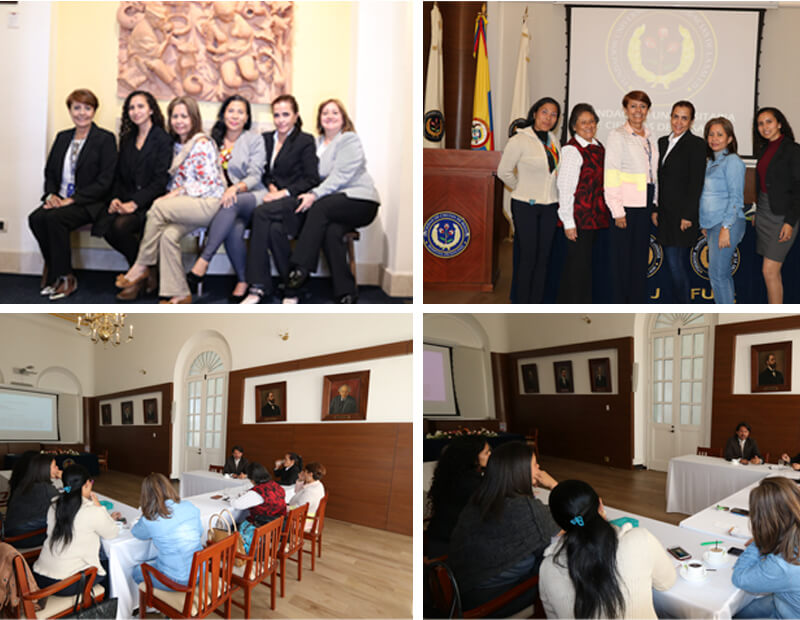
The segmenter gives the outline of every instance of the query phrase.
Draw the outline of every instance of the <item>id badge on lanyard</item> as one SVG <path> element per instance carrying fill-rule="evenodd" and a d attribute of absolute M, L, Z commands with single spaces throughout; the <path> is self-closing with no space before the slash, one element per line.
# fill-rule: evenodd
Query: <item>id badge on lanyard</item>
<path fill-rule="evenodd" d="M 66 197 L 69 198 L 73 196 L 75 192 L 75 186 L 74 182 L 72 182 L 67 184 Z"/>

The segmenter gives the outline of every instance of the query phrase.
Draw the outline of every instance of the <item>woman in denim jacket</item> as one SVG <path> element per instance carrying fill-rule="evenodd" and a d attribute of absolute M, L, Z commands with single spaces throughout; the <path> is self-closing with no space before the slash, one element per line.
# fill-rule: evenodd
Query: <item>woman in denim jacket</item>
<path fill-rule="evenodd" d="M 744 235 L 745 223 L 743 208 L 744 198 L 745 165 L 737 154 L 737 143 L 732 124 L 727 118 L 719 117 L 708 121 L 705 127 L 704 134 L 708 149 L 704 188 L 701 196 L 699 216 L 700 226 L 707 240 L 708 252 L 709 275 L 716 304 L 733 303 L 735 299 L 733 278 L 731 271 L 731 259 Z"/>

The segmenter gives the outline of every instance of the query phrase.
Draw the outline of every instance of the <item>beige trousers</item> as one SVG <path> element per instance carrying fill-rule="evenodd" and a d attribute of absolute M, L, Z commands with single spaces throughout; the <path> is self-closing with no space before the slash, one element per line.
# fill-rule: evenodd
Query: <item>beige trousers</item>
<path fill-rule="evenodd" d="M 220 206 L 220 198 L 197 198 L 185 196 L 179 196 L 156 200 L 148 212 L 144 232 L 136 262 L 141 265 L 152 266 L 158 263 L 160 267 L 160 278 L 159 293 L 161 297 L 184 297 L 190 293 L 185 277 L 180 243 L 182 238 L 197 228 L 208 226 Z"/>

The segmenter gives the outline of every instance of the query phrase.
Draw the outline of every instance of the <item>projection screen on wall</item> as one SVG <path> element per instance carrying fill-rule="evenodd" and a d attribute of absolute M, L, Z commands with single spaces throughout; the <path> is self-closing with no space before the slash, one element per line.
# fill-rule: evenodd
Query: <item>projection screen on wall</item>
<path fill-rule="evenodd" d="M 459 415 L 455 394 L 452 370 L 452 352 L 451 347 L 423 344 L 423 414 L 428 415 Z"/>
<path fill-rule="evenodd" d="M 0 388 L 0 439 L 8 441 L 57 441 L 59 438 L 57 422 L 57 396 L 53 394 L 7 388 Z"/>
<path fill-rule="evenodd" d="M 750 156 L 753 151 L 751 134 L 756 92 L 759 30 L 762 14 L 761 10 L 703 10 L 569 6 L 569 55 L 568 108 L 582 101 L 592 104 L 600 117 L 597 138 L 605 143 L 609 131 L 625 122 L 621 101 L 625 93 L 634 90 L 644 90 L 653 102 L 646 124 L 657 137 L 671 133 L 669 116 L 673 102 L 686 99 L 695 105 L 697 113 L 693 128 L 695 134 L 702 136 L 706 121 L 717 116 L 724 116 L 733 122 L 741 155 Z"/>

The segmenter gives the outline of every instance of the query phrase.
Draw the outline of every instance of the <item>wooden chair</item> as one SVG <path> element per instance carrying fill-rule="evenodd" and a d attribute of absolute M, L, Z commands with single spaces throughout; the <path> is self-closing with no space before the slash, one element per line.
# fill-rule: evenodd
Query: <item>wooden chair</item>
<path fill-rule="evenodd" d="M 280 562 L 280 571 L 281 597 L 285 597 L 285 583 L 286 561 L 288 559 L 298 562 L 298 582 L 302 577 L 302 568 L 304 533 L 304 528 L 308 507 L 308 503 L 289 511 L 286 521 L 286 526 L 284 530 L 278 555 Z M 292 557 L 294 554 L 298 554 L 296 558 Z"/>
<path fill-rule="evenodd" d="M 426 586 L 428 587 L 432 605 L 436 611 L 443 615 L 437 617 L 462 618 L 487 618 L 529 591 L 530 589 L 538 586 L 539 577 L 536 575 L 517 585 L 481 606 L 466 610 L 462 610 L 458 586 L 452 571 L 445 561 L 437 560 L 428 563 L 426 567 Z M 546 618 L 540 598 L 534 602 L 534 611 L 533 618 Z"/>
<path fill-rule="evenodd" d="M 224 470 L 224 466 L 218 465 L 209 465 L 209 471 L 211 472 L 218 473 L 222 474 Z"/>
<path fill-rule="evenodd" d="M 192 562 L 188 585 L 179 584 L 145 562 L 141 564 L 144 580 L 139 586 L 140 596 L 140 618 L 146 618 L 147 607 L 153 607 L 170 618 L 204 617 L 224 606 L 224 617 L 231 618 L 232 572 L 238 534 L 234 534 L 195 553 Z M 154 578 L 175 591 L 167 591 L 154 588 L 153 583 Z"/>
<path fill-rule="evenodd" d="M 315 571 L 315 546 L 319 557 L 321 557 L 321 551 L 322 533 L 328 496 L 327 493 L 320 501 L 317 511 L 315 514 L 312 527 L 310 531 L 304 531 L 303 538 L 311 541 L 311 547 L 310 551 L 304 548 L 303 551 L 311 554 L 311 570 Z"/>
<path fill-rule="evenodd" d="M 525 440 L 528 445 L 532 447 L 536 456 L 537 462 L 539 461 L 539 434 L 538 427 L 532 427 L 525 436 Z"/>
<path fill-rule="evenodd" d="M 235 567 L 232 576 L 233 592 L 244 589 L 244 606 L 232 598 L 232 603 L 244 609 L 244 618 L 251 618 L 251 594 L 253 589 L 260 584 L 271 588 L 271 609 L 275 611 L 276 601 L 276 585 L 278 561 L 277 557 L 280 546 L 282 526 L 285 518 L 281 517 L 255 529 L 248 555 L 236 553 L 237 558 L 246 560 L 245 567 Z M 264 581 L 269 577 L 270 583 Z"/>
<path fill-rule="evenodd" d="M 0 493 L 0 508 L 6 508 L 7 506 L 10 493 L 9 491 L 3 491 L 1 492 Z"/>
<path fill-rule="evenodd" d="M 765 464 L 770 462 L 770 452 L 766 452 L 763 457 L 763 463 L 765 463 Z"/>
<path fill-rule="evenodd" d="M 103 586 L 94 584 L 98 568 L 92 567 L 71 576 L 43 589 L 30 590 L 28 584 L 25 561 L 21 555 L 16 555 L 13 561 L 15 577 L 20 600 L 19 611 L 19 617 L 32 619 L 39 618 L 58 618 L 72 615 L 81 609 L 85 609 L 93 605 L 92 599 L 96 602 L 103 600 L 105 593 Z M 78 610 L 75 605 L 77 599 L 77 595 L 59 596 L 59 592 L 80 581 L 82 573 L 86 578 L 85 586 Z M 35 603 L 43 598 L 47 599 L 43 609 L 37 612 L 35 608 Z"/>
<path fill-rule="evenodd" d="M 17 548 L 20 554 L 30 563 L 37 559 L 42 549 L 42 545 L 26 547 L 18 547 L 11 543 L 16 543 L 36 536 L 45 535 L 47 531 L 46 528 L 43 528 L 22 534 L 13 536 L 5 536 L 2 518 L 0 520 L 0 542 L 8 543 Z"/>
<path fill-rule="evenodd" d="M 702 456 L 716 456 L 712 454 L 712 448 L 710 447 L 704 447 L 698 446 L 697 449 L 697 455 Z"/>
<path fill-rule="evenodd" d="M 108 471 L 108 449 L 104 449 L 98 456 L 98 464 L 101 471 L 106 472 Z"/>

